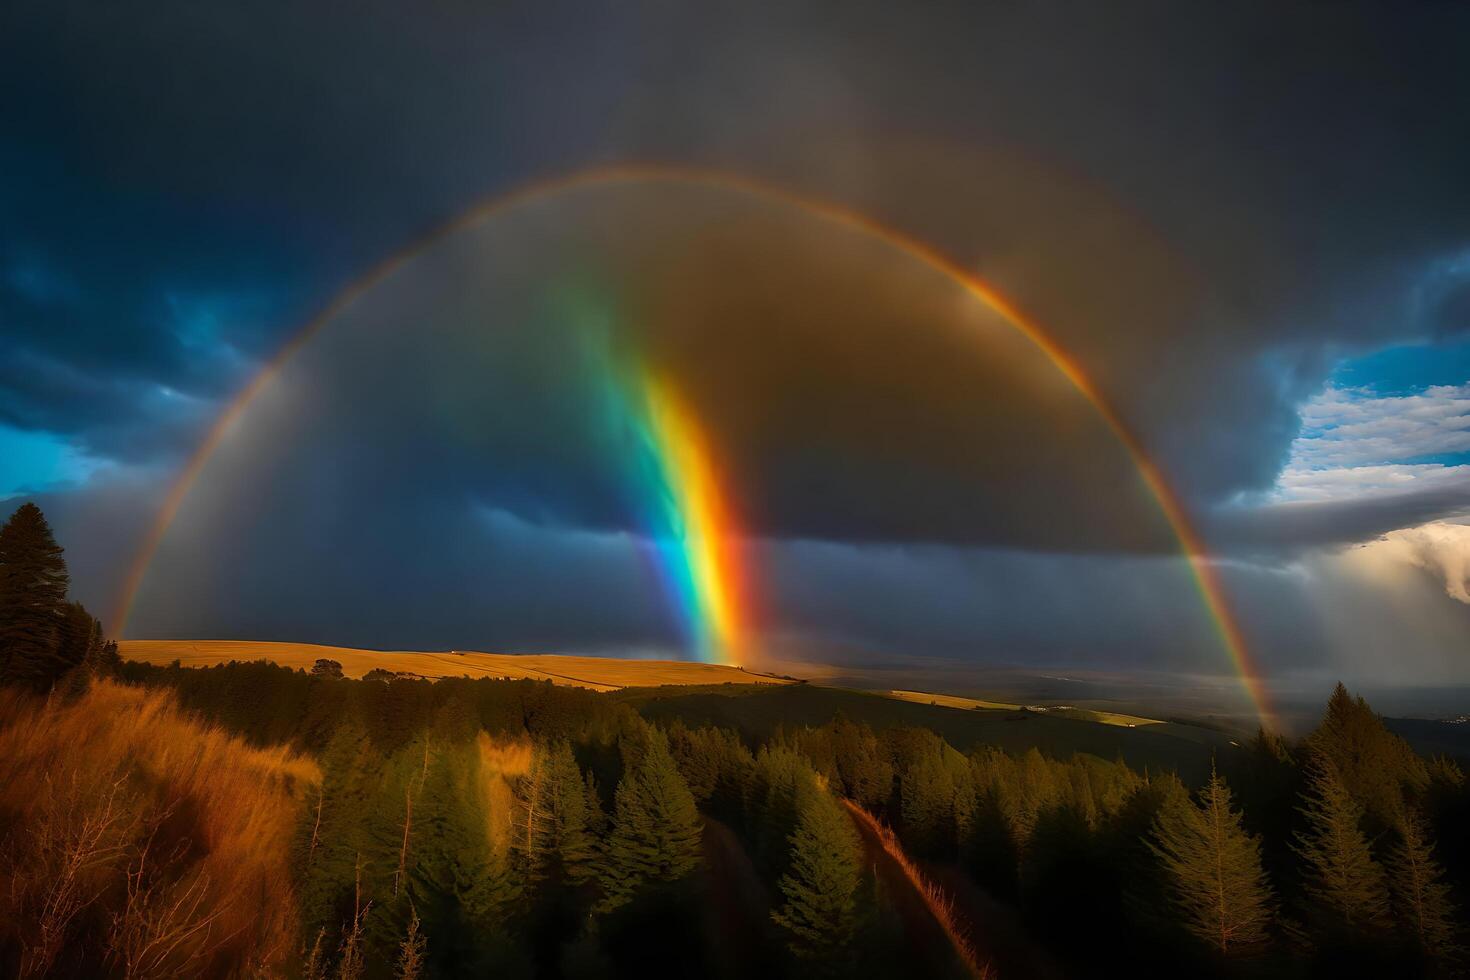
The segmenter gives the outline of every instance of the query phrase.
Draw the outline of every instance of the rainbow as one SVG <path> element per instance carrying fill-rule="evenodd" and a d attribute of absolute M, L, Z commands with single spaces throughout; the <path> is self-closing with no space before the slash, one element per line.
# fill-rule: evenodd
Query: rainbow
<path fill-rule="evenodd" d="M 740 535 L 722 494 L 709 445 L 693 413 L 671 385 L 652 370 L 642 366 L 623 382 L 617 419 L 631 445 L 630 463 L 625 463 L 645 537 L 695 656 L 702 661 L 741 664 L 746 656 L 740 586 L 744 579 L 738 562 Z"/>
<path fill-rule="evenodd" d="M 1069 354 L 1019 309 L 953 259 L 928 243 L 837 203 L 811 199 L 760 180 L 715 170 L 659 165 L 626 165 L 587 170 L 531 183 L 481 203 L 424 234 L 403 249 L 384 258 L 344 290 L 300 330 L 225 409 L 169 491 L 124 580 L 112 618 L 114 634 L 122 637 L 132 605 L 153 557 L 191 487 L 218 446 L 239 421 L 250 404 L 296 354 L 341 313 L 428 248 L 462 230 L 525 205 L 571 191 L 605 185 L 660 182 L 707 187 L 786 205 L 847 230 L 879 239 L 899 253 L 920 261 L 945 274 L 977 301 L 995 312 L 1036 346 L 1103 418 L 1130 456 L 1146 489 L 1153 496 L 1176 538 L 1223 647 L 1263 725 L 1276 726 L 1268 694 L 1210 555 L 1180 498 L 1112 403 Z"/>

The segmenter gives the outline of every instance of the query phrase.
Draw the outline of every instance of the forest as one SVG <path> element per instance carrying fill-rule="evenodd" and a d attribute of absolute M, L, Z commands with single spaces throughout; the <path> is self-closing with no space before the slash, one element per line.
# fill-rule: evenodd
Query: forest
<path fill-rule="evenodd" d="M 426 679 L 380 671 L 354 681 L 328 660 L 305 672 L 256 661 L 199 669 L 121 662 L 90 614 L 66 598 L 65 564 L 39 510 L 22 508 L 0 532 L 0 969 L 22 977 L 274 976 L 311 978 L 764 976 L 768 977 L 1463 976 L 1466 906 L 1470 893 L 1470 789 L 1455 759 L 1419 757 L 1366 703 L 1338 685 L 1313 731 L 1296 740 L 1265 731 L 1214 747 L 1199 771 L 1139 765 L 1089 752 L 952 742 L 903 715 L 770 721 L 771 696 L 717 690 L 724 725 L 681 715 L 671 691 L 599 693 L 530 680 Z"/>

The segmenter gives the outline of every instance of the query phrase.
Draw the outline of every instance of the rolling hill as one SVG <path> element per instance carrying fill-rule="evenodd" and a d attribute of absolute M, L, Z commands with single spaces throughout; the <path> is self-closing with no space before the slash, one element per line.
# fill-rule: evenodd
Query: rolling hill
<path fill-rule="evenodd" d="M 121 640 L 118 647 L 123 658 L 162 666 L 177 660 L 184 667 L 204 667 L 235 661 L 268 661 L 287 667 L 309 670 L 318 658 L 339 661 L 346 676 L 358 679 L 375 668 L 431 679 L 461 676 L 543 680 L 605 692 L 631 687 L 739 684 L 782 685 L 794 683 L 792 679 L 731 666 L 684 661 L 640 660 L 583 656 L 528 654 L 522 655 L 456 651 L 383 651 L 283 642 L 220 640 Z"/>

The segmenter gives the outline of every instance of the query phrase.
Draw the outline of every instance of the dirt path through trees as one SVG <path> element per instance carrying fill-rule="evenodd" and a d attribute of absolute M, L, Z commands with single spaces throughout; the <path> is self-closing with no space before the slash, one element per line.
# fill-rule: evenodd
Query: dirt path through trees
<path fill-rule="evenodd" d="M 726 969 L 726 975 L 755 977 L 777 975 L 780 964 L 771 961 L 767 939 L 770 923 L 770 896 L 740 839 L 728 825 L 707 815 L 704 819 L 703 850 L 710 891 L 708 907 L 711 938 Z"/>

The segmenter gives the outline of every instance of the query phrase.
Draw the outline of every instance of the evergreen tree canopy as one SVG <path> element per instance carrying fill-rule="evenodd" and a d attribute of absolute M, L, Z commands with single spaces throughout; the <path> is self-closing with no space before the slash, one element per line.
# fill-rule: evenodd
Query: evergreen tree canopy
<path fill-rule="evenodd" d="M 1301 810 L 1307 827 L 1297 834 L 1294 849 L 1304 864 L 1303 874 L 1310 915 L 1323 931 L 1341 933 L 1382 930 L 1388 923 L 1388 894 L 1383 869 L 1374 858 L 1361 826 L 1362 810 L 1347 791 L 1330 760 L 1317 759 L 1310 765 L 1307 797 Z"/>
<path fill-rule="evenodd" d="M 894 776 L 893 766 L 882 749 L 881 744 L 866 724 L 858 725 L 840 717 L 835 723 L 833 735 L 836 768 L 845 794 L 865 808 L 874 809 L 884 806 L 892 793 Z"/>
<path fill-rule="evenodd" d="M 1233 809 L 1229 789 L 1217 773 L 1212 773 L 1210 781 L 1200 793 L 1197 806 L 1177 796 L 1166 796 L 1155 822 L 1152 848 L 1164 868 L 1181 923 L 1188 931 L 1223 954 L 1236 955 L 1257 950 L 1266 942 L 1273 913 L 1273 894 L 1261 865 L 1259 840 L 1243 830 L 1240 811 Z"/>
<path fill-rule="evenodd" d="M 569 741 L 559 740 L 536 748 L 530 771 L 518 781 L 517 788 L 516 845 L 528 878 L 534 880 L 548 873 L 563 875 L 572 880 L 582 880 L 591 874 L 596 851 L 590 827 L 594 822 L 590 808 L 599 804 L 587 798 L 588 786 L 574 756 Z"/>
<path fill-rule="evenodd" d="M 107 643 L 100 621 L 96 619 L 78 602 L 68 602 L 65 606 L 58 638 L 58 657 L 67 669 L 84 664 L 99 665 L 105 655 Z"/>
<path fill-rule="evenodd" d="M 688 875 L 698 866 L 701 855 L 702 823 L 693 798 L 669 752 L 666 736 L 659 729 L 651 728 L 636 764 L 627 770 L 616 791 L 613 825 L 607 841 L 602 880 L 604 895 L 602 909 L 612 909 L 628 901 L 645 883 L 675 881 Z"/>
<path fill-rule="evenodd" d="M 59 547 L 41 510 L 31 502 L 19 507 L 0 530 L 0 682 L 24 683 L 41 690 L 50 686 L 70 665 L 62 657 L 62 630 L 66 619 L 67 569 Z"/>
<path fill-rule="evenodd" d="M 802 794 L 798 824 L 790 839 L 791 853 L 788 870 L 778 882 L 786 903 L 772 913 L 772 918 L 790 933 L 790 947 L 797 956 L 812 963 L 816 968 L 838 971 L 852 954 L 860 924 L 858 895 L 863 869 L 860 843 L 850 816 L 828 792 L 816 786 Z"/>
<path fill-rule="evenodd" d="M 956 838 L 955 809 L 956 789 L 954 779 L 938 751 L 919 756 L 901 777 L 901 811 L 905 841 L 920 855 L 928 857 L 943 857 L 950 851 Z"/>
<path fill-rule="evenodd" d="M 1455 954 L 1455 934 L 1458 915 L 1442 870 L 1434 858 L 1432 845 L 1421 821 L 1412 816 L 1402 825 L 1400 840 L 1390 852 L 1388 864 L 1389 883 L 1395 914 L 1401 928 L 1426 955 L 1444 961 Z"/>
<path fill-rule="evenodd" d="M 754 760 L 749 750 L 734 732 L 719 728 L 688 729 L 679 723 L 669 733 L 670 749 L 698 804 L 708 805 L 717 812 L 734 813 L 744 802 L 745 792 L 754 768 Z"/>
<path fill-rule="evenodd" d="M 1381 719 L 1361 697 L 1353 698 L 1340 682 L 1330 697 L 1323 721 L 1306 739 L 1307 750 L 1331 763 L 1337 777 L 1367 818 L 1367 832 L 1376 835 L 1399 825 L 1405 817 L 1405 787 L 1422 788 L 1429 782 L 1425 765 L 1402 738 L 1388 731 Z"/>
<path fill-rule="evenodd" d="M 788 747 L 763 747 L 756 757 L 751 784 L 748 819 L 751 826 L 758 863 L 776 878 L 784 871 L 788 854 L 788 841 L 797 824 L 802 794 L 816 778 L 816 774 L 803 756 Z"/>

